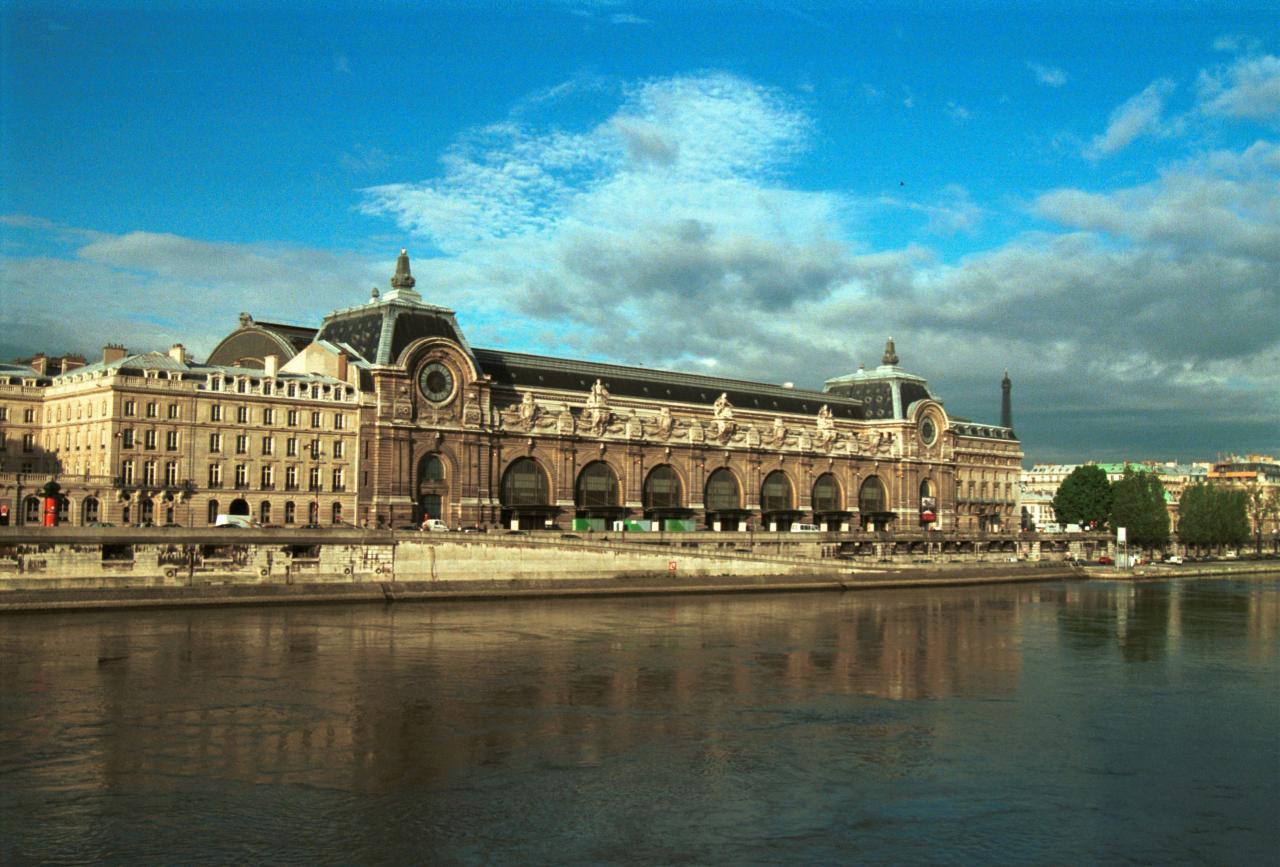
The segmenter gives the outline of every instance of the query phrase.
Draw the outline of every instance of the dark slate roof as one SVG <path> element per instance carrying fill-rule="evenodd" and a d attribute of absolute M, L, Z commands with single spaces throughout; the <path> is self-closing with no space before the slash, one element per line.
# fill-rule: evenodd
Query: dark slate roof
<path fill-rule="evenodd" d="M 393 364 L 408 344 L 425 337 L 439 337 L 449 339 L 468 349 L 452 310 L 430 305 L 397 301 L 374 301 L 368 304 L 333 312 L 327 316 L 316 338 L 348 346 L 366 360 L 375 364 Z"/>
<path fill-rule="evenodd" d="M 491 376 L 496 384 L 520 388 L 544 388 L 588 393 L 596 379 L 600 379 L 612 396 L 693 404 L 710 405 L 725 392 L 734 408 L 745 411 L 782 412 L 813 416 L 825 403 L 837 419 L 859 419 L 863 418 L 861 401 L 822 392 L 693 374 L 533 355 L 490 349 L 475 349 L 474 354 L 483 372 Z"/>

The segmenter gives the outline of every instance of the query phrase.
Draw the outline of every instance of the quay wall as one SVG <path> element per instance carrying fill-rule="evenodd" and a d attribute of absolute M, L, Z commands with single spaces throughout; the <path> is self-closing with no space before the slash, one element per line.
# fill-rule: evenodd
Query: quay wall
<path fill-rule="evenodd" d="M 376 599 L 444 598 L 605 593 L 664 593 L 853 588 L 893 584 L 984 583 L 999 580 L 1043 580 L 1075 574 L 1066 564 L 1026 556 L 1034 550 L 971 553 L 967 558 L 929 556 L 896 542 L 867 541 L 851 556 L 830 538 L 798 539 L 781 534 L 726 538 L 727 534 L 683 534 L 676 540 L 631 537 L 593 538 L 554 534 L 509 535 L 409 534 L 354 530 L 324 532 L 137 530 L 58 528 L 50 530 L 0 530 L 0 612 L 46 608 Z"/>

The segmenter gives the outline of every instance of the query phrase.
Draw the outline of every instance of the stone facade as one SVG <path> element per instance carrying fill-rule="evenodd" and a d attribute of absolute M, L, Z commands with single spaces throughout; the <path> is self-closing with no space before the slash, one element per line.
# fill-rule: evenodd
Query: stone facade
<path fill-rule="evenodd" d="M 40 490 L 47 481 L 57 481 L 64 496 L 61 523 L 212 525 L 219 514 L 240 514 L 265 524 L 346 523 L 354 518 L 361 396 L 355 385 L 324 376 L 193 364 L 177 345 L 167 354 L 127 355 L 120 347 L 107 347 L 103 361 L 50 378 L 10 376 L 0 380 L 0 413 L 6 419 L 25 419 L 20 425 L 6 422 L 1 430 L 0 505 L 8 507 L 10 523 L 34 523 L 40 519 Z"/>
<path fill-rule="evenodd" d="M 215 351 L 214 363 L 194 365 L 181 349 L 129 357 L 110 346 L 103 361 L 52 377 L 10 375 L 0 390 L 7 453 L 0 497 L 24 508 L 31 486 L 55 476 L 70 496 L 68 521 L 147 522 L 202 526 L 232 502 L 265 524 L 354 522 L 366 526 L 408 526 L 436 516 L 452 526 L 608 529 L 630 520 L 629 529 L 713 530 L 858 529 L 1016 530 L 1016 488 L 1022 451 L 1012 429 L 952 417 L 921 378 L 902 369 L 891 339 L 879 367 L 828 380 L 823 391 L 470 347 L 452 311 L 422 301 L 403 250 L 389 291 L 327 315 L 317 330 L 253 321 L 248 313 Z M 16 436 L 31 437 L 32 452 L 12 455 Z M 12 422 L 34 408 L 29 428 Z"/>

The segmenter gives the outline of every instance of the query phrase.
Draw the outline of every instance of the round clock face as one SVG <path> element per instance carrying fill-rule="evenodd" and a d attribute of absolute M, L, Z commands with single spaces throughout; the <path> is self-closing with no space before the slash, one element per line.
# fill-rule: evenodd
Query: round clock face
<path fill-rule="evenodd" d="M 935 441 L 937 437 L 937 431 L 934 423 L 931 418 L 927 418 L 920 424 L 920 435 L 922 440 L 925 445 L 932 445 Z"/>
<path fill-rule="evenodd" d="M 452 394 L 454 385 L 452 374 L 448 368 L 439 362 L 429 362 L 419 373 L 419 387 L 426 398 L 433 403 L 441 403 L 447 400 Z"/>

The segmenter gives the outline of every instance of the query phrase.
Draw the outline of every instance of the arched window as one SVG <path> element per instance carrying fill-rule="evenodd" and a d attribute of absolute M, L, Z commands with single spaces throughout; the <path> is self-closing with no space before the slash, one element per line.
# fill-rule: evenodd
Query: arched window
<path fill-rule="evenodd" d="M 342 504 L 336 502 L 332 504 L 331 517 L 331 523 L 336 524 L 343 524 L 343 511 Z"/>
<path fill-rule="evenodd" d="M 888 511 L 887 497 L 884 486 L 880 479 L 876 476 L 870 476 L 862 485 L 859 495 L 859 508 L 863 515 Z"/>
<path fill-rule="evenodd" d="M 927 479 L 923 479 L 920 484 L 919 491 L 921 499 L 930 498 L 935 496 L 933 486 L 931 480 Z"/>
<path fill-rule="evenodd" d="M 419 465 L 418 481 L 420 485 L 425 482 L 436 482 L 443 481 L 445 477 L 443 463 L 438 455 L 430 454 L 423 457 Z"/>
<path fill-rule="evenodd" d="M 617 476 L 609 465 L 601 460 L 586 466 L 579 475 L 575 489 L 575 504 L 580 508 L 605 507 L 614 507 L 619 505 L 619 485 Z"/>
<path fill-rule="evenodd" d="M 259 520 L 261 524 L 267 524 L 271 522 L 271 516 L 272 512 L 270 502 L 263 500 L 260 505 L 260 516 Z"/>
<path fill-rule="evenodd" d="M 549 504 L 549 487 L 547 478 L 535 459 L 529 458 L 520 458 L 511 464 L 503 475 L 500 498 L 501 504 L 508 507 L 517 506 L 541 506 Z"/>
<path fill-rule="evenodd" d="M 40 499 L 34 496 L 30 496 L 25 500 L 24 517 L 24 523 L 29 524 L 38 524 L 42 522 L 42 505 Z"/>
<path fill-rule="evenodd" d="M 69 523 L 70 515 L 70 498 L 62 496 L 58 498 L 57 509 L 57 520 L 59 525 Z"/>
<path fill-rule="evenodd" d="M 100 504 L 98 499 L 94 497 L 88 497 L 82 502 L 81 517 L 81 522 L 86 525 L 92 523 L 97 523 L 100 519 Z"/>
<path fill-rule="evenodd" d="M 149 498 L 145 498 L 141 500 L 140 509 L 140 522 L 145 525 L 154 523 L 155 518 L 154 509 L 154 501 Z"/>
<path fill-rule="evenodd" d="M 767 476 L 762 486 L 761 493 L 761 511 L 766 512 L 789 511 L 794 507 L 792 487 L 785 473 L 781 471 L 774 471 Z"/>
<path fill-rule="evenodd" d="M 814 512 L 837 512 L 842 510 L 842 502 L 840 488 L 834 476 L 830 472 L 820 476 L 814 483 L 812 494 L 812 503 Z"/>
<path fill-rule="evenodd" d="M 705 492 L 705 507 L 707 511 L 714 512 L 741 509 L 741 498 L 739 485 L 732 472 L 725 468 L 720 468 L 713 472 L 707 480 Z"/>
<path fill-rule="evenodd" d="M 643 508 L 648 509 L 669 509 L 680 508 L 683 500 L 680 479 L 672 467 L 664 465 L 655 468 L 650 472 L 645 482 L 643 492 Z"/>
<path fill-rule="evenodd" d="M 296 517 L 296 507 L 294 501 L 286 501 L 284 509 L 284 523 L 288 525 L 295 523 Z"/>

